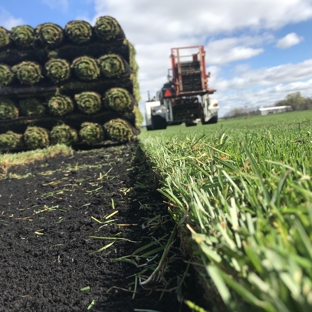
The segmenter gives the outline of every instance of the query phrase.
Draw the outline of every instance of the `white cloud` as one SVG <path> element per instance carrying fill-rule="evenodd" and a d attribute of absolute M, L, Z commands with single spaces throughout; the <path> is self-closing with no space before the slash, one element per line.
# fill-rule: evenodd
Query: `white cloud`
<path fill-rule="evenodd" d="M 235 61 L 241 60 L 248 59 L 263 53 L 264 49 L 258 46 L 274 41 L 274 36 L 267 34 L 263 34 L 265 35 L 252 37 L 250 36 L 246 36 L 226 38 L 218 40 L 212 40 L 207 44 L 205 48 L 207 52 L 207 62 L 214 65 L 219 64 L 226 64 Z"/>
<path fill-rule="evenodd" d="M 67 11 L 69 5 L 68 0 L 42 0 L 43 3 L 47 5 L 52 9 L 60 9 L 62 11 Z"/>
<path fill-rule="evenodd" d="M 282 38 L 277 42 L 276 47 L 281 49 L 285 49 L 298 44 L 303 40 L 303 38 L 298 36 L 296 33 L 293 32 L 286 35 L 286 36 Z"/>
<path fill-rule="evenodd" d="M 228 90 L 249 88 L 256 87 L 266 86 L 270 86 L 283 83 L 289 83 L 306 79 L 312 77 L 312 59 L 309 59 L 297 64 L 285 64 L 268 68 L 262 68 L 255 70 L 247 70 L 232 78 L 228 80 L 221 78 L 216 80 L 215 82 L 218 86 L 218 90 Z"/>
<path fill-rule="evenodd" d="M 251 110 L 254 110 L 258 108 L 268 106 L 272 106 L 278 101 L 285 99 L 288 94 L 295 92 L 300 92 L 302 96 L 307 97 L 311 97 L 312 79 L 310 79 L 305 81 L 280 84 L 270 87 L 261 88 L 260 90 L 248 89 L 242 91 L 240 90 L 235 90 L 228 92 L 221 92 L 218 96 L 218 100 L 220 107 L 220 115 L 222 116 L 231 110 L 237 108 L 243 108 Z"/>
<path fill-rule="evenodd" d="M 116 0 L 95 0 L 95 8 L 97 15 L 111 15 L 117 18 L 126 32 L 130 40 L 137 44 L 144 42 L 153 43 L 161 41 L 172 41 L 179 37 L 183 38 L 206 35 L 205 36 L 223 33 L 232 33 L 241 29 L 250 29 L 254 30 L 265 29 L 276 29 L 288 24 L 306 20 L 312 17 L 312 4 L 310 0 L 264 0 L 258 1 L 244 0 L 240 0 L 238 5 L 237 1 L 229 0 L 195 0 L 191 1 L 187 0 L 174 0 L 170 1 L 160 0 L 156 1 L 136 0 L 132 1 Z"/>
<path fill-rule="evenodd" d="M 13 27 L 20 25 L 24 23 L 22 19 L 21 18 L 17 18 L 10 14 L 10 12 L 9 12 L 4 9 L 0 7 L 0 16 L 1 26 L 9 30 Z"/>

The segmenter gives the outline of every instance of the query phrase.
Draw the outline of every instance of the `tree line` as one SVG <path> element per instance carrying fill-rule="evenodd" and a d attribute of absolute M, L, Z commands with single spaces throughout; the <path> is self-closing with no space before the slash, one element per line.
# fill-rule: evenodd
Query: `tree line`
<path fill-rule="evenodd" d="M 277 101 L 273 106 L 290 106 L 292 109 L 292 111 L 299 111 L 312 109 L 312 98 L 308 97 L 303 97 L 300 92 L 294 92 L 296 93 L 291 93 L 287 95 L 285 99 Z M 242 107 L 234 108 L 227 113 L 225 114 L 224 118 L 247 117 L 255 116 L 261 114 L 260 110 L 259 112 L 259 107 L 254 108 L 254 107 L 251 109 L 246 106 Z M 269 107 L 271 106 L 266 106 Z"/>

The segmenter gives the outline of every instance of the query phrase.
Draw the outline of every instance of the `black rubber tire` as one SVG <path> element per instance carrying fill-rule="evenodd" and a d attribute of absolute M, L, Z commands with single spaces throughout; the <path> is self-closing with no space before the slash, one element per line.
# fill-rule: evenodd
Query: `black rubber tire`
<path fill-rule="evenodd" d="M 152 116 L 152 126 L 153 130 L 162 130 L 167 128 L 167 124 L 166 119 L 160 116 Z"/>
<path fill-rule="evenodd" d="M 210 124 L 216 124 L 218 121 L 218 115 L 213 117 L 212 117 L 209 121 L 205 122 L 203 117 L 201 120 L 203 125 Z"/>
<path fill-rule="evenodd" d="M 185 125 L 187 127 L 197 126 L 197 123 L 191 122 L 186 122 Z"/>

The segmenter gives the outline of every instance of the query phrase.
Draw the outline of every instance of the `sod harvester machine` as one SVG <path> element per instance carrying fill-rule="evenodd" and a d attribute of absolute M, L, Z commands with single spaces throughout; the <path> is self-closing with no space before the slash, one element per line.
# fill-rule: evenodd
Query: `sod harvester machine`
<path fill-rule="evenodd" d="M 161 90 L 157 92 L 156 96 L 151 100 L 150 98 L 146 103 L 146 126 L 148 130 L 166 129 L 167 125 L 171 125 L 185 123 L 186 126 L 192 126 L 197 124 L 196 120 L 200 119 L 203 124 L 217 123 L 218 119 L 218 104 L 216 99 L 210 99 L 209 95 L 217 91 L 208 87 L 208 80 L 210 73 L 206 74 L 205 52 L 203 46 L 190 46 L 188 47 L 172 48 L 170 57 L 171 61 L 171 69 L 168 70 L 168 82 L 164 84 Z"/>
<path fill-rule="evenodd" d="M 20 25 L 8 30 L 0 26 L 0 151 L 34 150 L 56 144 L 64 144 L 81 148 L 85 146 L 97 146 L 128 142 L 136 138 L 139 133 L 143 117 L 138 109 L 139 89 L 137 78 L 138 67 L 136 63 L 134 46 L 129 42 L 117 20 L 109 16 L 103 16 L 98 18 L 94 26 L 82 20 L 69 21 L 64 28 L 49 22 L 32 27 L 28 25 Z"/>

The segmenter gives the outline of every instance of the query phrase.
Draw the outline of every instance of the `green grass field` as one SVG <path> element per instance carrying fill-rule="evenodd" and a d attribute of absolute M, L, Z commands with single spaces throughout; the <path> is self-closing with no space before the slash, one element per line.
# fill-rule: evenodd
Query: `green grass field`
<path fill-rule="evenodd" d="M 176 222 L 183 245 L 184 252 L 201 275 L 215 309 L 210 311 L 232 311 L 307 312 L 312 310 L 312 127 L 312 110 L 242 119 L 222 120 L 216 124 L 203 126 L 199 123 L 196 127 L 172 126 L 166 130 L 152 131 L 143 130 L 139 137 L 140 144 L 152 164 L 152 168 L 159 181 L 159 191 L 165 196 L 169 211 Z M 71 155 L 72 149 L 61 145 L 45 149 L 22 153 L 0 155 L 0 178 L 5 178 L 10 167 L 16 165 L 24 165 L 34 161 L 59 154 Z M 206 311 L 191 303 L 187 303 L 196 311 Z"/>
<path fill-rule="evenodd" d="M 177 223 L 187 253 L 192 255 L 209 291 L 216 289 L 228 311 L 312 311 L 312 162 L 312 111 L 290 113 L 220 121 L 218 124 L 192 127 L 176 126 L 170 127 L 166 130 L 149 132 L 143 131 L 140 136 L 141 145 L 152 162 L 161 185 L 160 192 L 168 199 L 170 212 Z M 214 300 L 216 304 L 221 304 L 217 294 Z"/>

